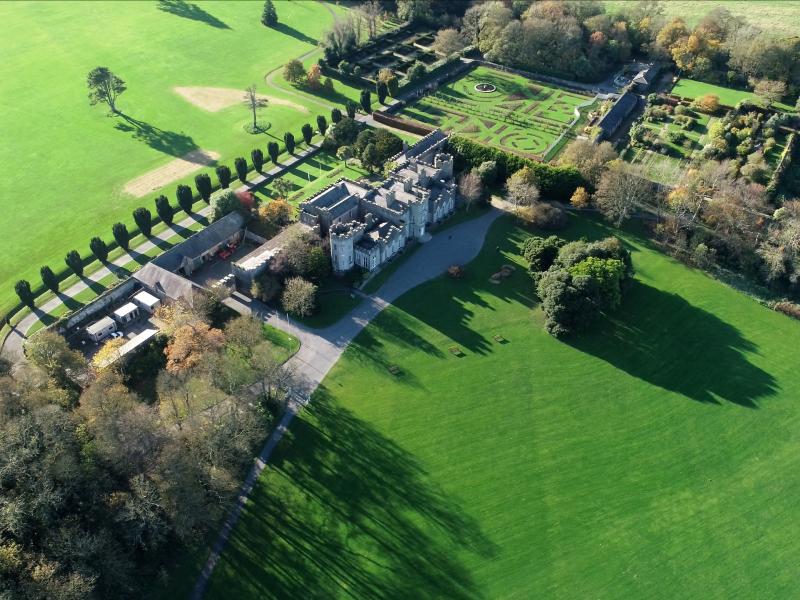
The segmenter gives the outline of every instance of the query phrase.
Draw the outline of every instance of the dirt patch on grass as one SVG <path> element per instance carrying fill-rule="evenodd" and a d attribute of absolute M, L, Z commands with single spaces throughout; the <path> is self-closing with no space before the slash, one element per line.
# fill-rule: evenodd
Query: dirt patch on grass
<path fill-rule="evenodd" d="M 215 112 L 237 104 L 242 104 L 245 100 L 245 91 L 229 88 L 203 87 L 174 87 L 173 91 L 192 104 L 210 112 Z M 267 95 L 259 94 L 259 98 L 271 104 L 289 107 L 304 113 L 310 113 L 309 109 L 302 105 L 292 101 Z"/>
<path fill-rule="evenodd" d="M 182 178 L 203 167 L 211 165 L 221 156 L 216 152 L 198 149 L 188 153 L 162 166 L 152 170 L 126 183 L 124 187 L 124 192 L 138 198 L 146 195 L 172 182 Z"/>

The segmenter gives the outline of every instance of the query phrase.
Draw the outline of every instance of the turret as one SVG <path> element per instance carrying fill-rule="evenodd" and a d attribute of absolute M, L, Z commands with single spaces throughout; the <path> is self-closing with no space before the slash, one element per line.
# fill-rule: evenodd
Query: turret
<path fill-rule="evenodd" d="M 446 153 L 436 153 L 434 160 L 434 166 L 437 170 L 441 179 L 448 180 L 453 178 L 453 159 L 451 155 Z"/>

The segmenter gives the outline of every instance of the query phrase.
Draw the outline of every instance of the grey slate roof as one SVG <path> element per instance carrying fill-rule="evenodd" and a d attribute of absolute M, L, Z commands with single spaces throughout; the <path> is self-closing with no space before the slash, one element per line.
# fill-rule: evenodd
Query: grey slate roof
<path fill-rule="evenodd" d="M 184 257 L 194 259 L 200 256 L 205 252 L 228 239 L 244 227 L 245 220 L 243 215 L 238 212 L 232 212 L 198 232 L 154 259 L 152 263 L 169 271 L 176 271 L 182 266 Z"/>
<path fill-rule="evenodd" d="M 613 134 L 634 109 L 638 102 L 638 97 L 634 94 L 630 92 L 625 92 L 604 116 L 598 124 L 605 136 L 609 136 Z"/>
<path fill-rule="evenodd" d="M 146 287 L 154 292 L 159 297 L 165 297 L 173 300 L 182 299 L 192 306 L 193 302 L 193 283 L 189 280 L 181 276 L 171 272 L 155 264 L 155 262 L 150 262 L 134 273 L 133 277 L 139 281 Z"/>

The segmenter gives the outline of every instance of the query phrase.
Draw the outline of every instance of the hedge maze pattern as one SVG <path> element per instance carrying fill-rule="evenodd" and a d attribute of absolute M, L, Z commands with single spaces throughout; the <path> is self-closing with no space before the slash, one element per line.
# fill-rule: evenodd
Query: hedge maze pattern
<path fill-rule="evenodd" d="M 509 151 L 531 158 L 542 160 L 562 133 L 571 128 L 576 119 L 577 111 L 587 111 L 592 100 L 591 96 L 572 92 L 539 82 L 533 82 L 520 76 L 484 67 L 479 68 L 448 84 L 403 110 L 401 115 Z M 496 89 L 491 92 L 479 92 L 474 87 L 480 83 L 491 83 Z"/>

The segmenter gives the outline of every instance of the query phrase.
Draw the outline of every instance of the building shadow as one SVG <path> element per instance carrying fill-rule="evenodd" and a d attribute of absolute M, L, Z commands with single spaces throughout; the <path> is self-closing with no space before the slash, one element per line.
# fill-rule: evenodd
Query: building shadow
<path fill-rule="evenodd" d="M 740 331 L 711 313 L 692 305 L 678 295 L 665 292 L 635 280 L 630 285 L 621 307 L 599 323 L 597 329 L 586 336 L 564 340 L 576 349 L 599 358 L 632 376 L 664 389 L 704 403 L 719 404 L 724 401 L 750 408 L 758 408 L 757 402 L 776 393 L 778 388 L 773 376 L 750 362 L 745 354 L 757 352 L 757 347 L 742 335 Z"/>
<path fill-rule="evenodd" d="M 182 157 L 186 154 L 198 148 L 192 137 L 181 133 L 164 130 L 143 121 L 134 118 L 123 113 L 118 113 L 124 122 L 118 122 L 114 125 L 117 130 L 130 134 L 135 140 L 143 142 L 156 151 L 176 157 Z M 201 162 L 202 166 L 207 166 L 206 162 Z"/>
<path fill-rule="evenodd" d="M 316 46 L 319 42 L 319 41 L 282 22 L 280 22 L 273 26 L 272 29 L 306 43 Z"/>
<path fill-rule="evenodd" d="M 254 596 L 263 597 L 327 599 L 346 593 L 351 598 L 391 599 L 398 598 L 443 598 L 463 600 L 484 598 L 464 560 L 468 555 L 488 562 L 499 550 L 463 508 L 460 501 L 438 487 L 414 456 L 341 405 L 321 386 L 300 418 L 295 420 L 289 434 L 294 439 L 282 442 L 271 461 L 269 478 L 256 485 L 225 555 L 223 573 L 236 572 L 235 580 L 226 577 L 223 584 L 230 597 L 241 597 L 245 591 Z M 211 580 L 212 596 L 217 581 Z"/>
<path fill-rule="evenodd" d="M 213 27 L 221 29 L 231 29 L 227 24 L 207 12 L 197 5 L 183 0 L 159 0 L 157 6 L 159 10 L 187 19 L 203 22 Z"/>

